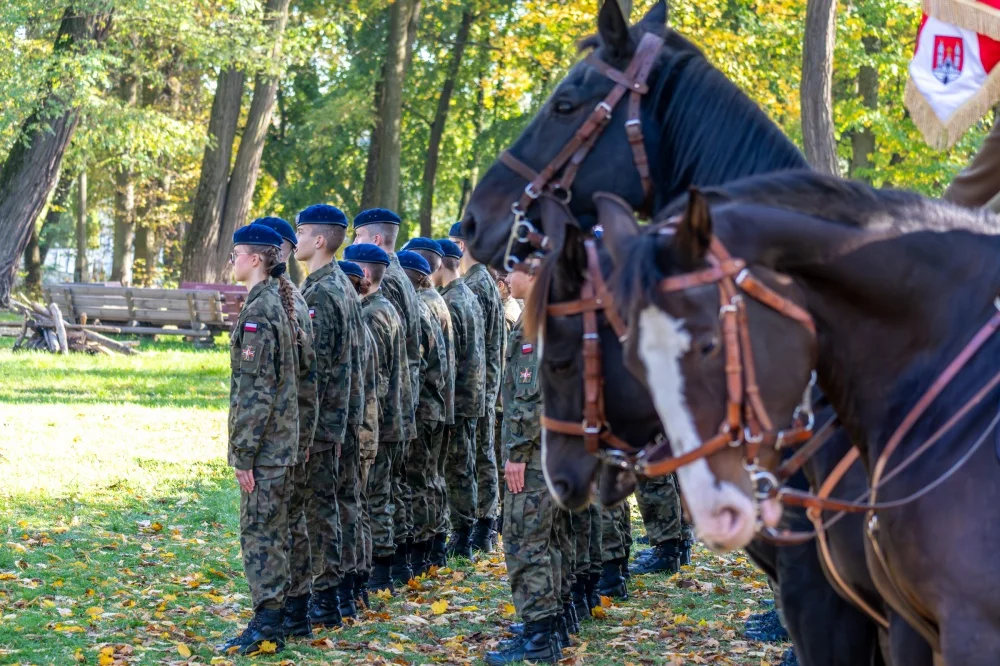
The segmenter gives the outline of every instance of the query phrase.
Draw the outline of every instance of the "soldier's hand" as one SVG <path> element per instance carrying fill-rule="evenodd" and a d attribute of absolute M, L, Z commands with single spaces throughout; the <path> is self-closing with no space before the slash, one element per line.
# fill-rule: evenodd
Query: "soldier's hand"
<path fill-rule="evenodd" d="M 310 459 L 310 453 L 311 449 L 307 447 L 305 454 L 305 462 L 308 463 Z"/>
<path fill-rule="evenodd" d="M 514 494 L 521 492 L 524 488 L 524 483 L 526 463 L 511 462 L 509 459 L 505 464 L 504 470 L 506 483 L 508 490 Z"/>
<path fill-rule="evenodd" d="M 243 491 L 249 493 L 254 490 L 255 484 L 253 470 L 242 470 L 236 469 L 235 472 L 236 479 L 238 483 Z"/>

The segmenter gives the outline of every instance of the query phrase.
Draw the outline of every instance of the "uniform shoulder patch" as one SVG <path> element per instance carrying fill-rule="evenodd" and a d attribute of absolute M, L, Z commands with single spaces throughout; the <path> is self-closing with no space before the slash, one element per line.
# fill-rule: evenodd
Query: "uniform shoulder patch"
<path fill-rule="evenodd" d="M 257 332 L 259 327 L 258 323 L 250 321 L 246 321 L 244 324 L 243 330 L 247 332 Z"/>
<path fill-rule="evenodd" d="M 254 360 L 256 356 L 256 350 L 254 345 L 248 344 L 242 348 L 242 357 L 243 361 L 249 362 Z"/>
<path fill-rule="evenodd" d="M 316 313 L 315 308 L 309 308 L 308 313 L 309 311 L 309 317 L 314 320 Z"/>
<path fill-rule="evenodd" d="M 524 355 L 531 354 L 533 351 L 533 343 L 526 343 L 521 345 L 521 353 Z"/>
<path fill-rule="evenodd" d="M 533 373 L 531 368 L 523 368 L 519 374 L 519 383 L 524 384 L 530 384 L 532 380 Z"/>

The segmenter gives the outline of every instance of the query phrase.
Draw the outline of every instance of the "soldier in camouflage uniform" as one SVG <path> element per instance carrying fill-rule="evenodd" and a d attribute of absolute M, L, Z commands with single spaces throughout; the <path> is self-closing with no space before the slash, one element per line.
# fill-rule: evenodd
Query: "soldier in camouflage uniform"
<path fill-rule="evenodd" d="M 463 252 L 461 267 L 462 279 L 476 296 L 484 315 L 484 327 L 486 362 L 486 402 L 484 414 L 477 422 L 476 441 L 476 468 L 478 487 L 476 516 L 477 520 L 472 537 L 472 548 L 487 553 L 492 550 L 496 529 L 495 520 L 498 514 L 499 502 L 498 472 L 494 448 L 496 406 L 501 380 L 502 362 L 505 356 L 504 316 L 498 289 L 486 266 L 476 261 L 469 252 L 465 252 L 460 223 L 456 223 L 450 230 L 449 238 L 458 240 Z"/>
<path fill-rule="evenodd" d="M 336 626 L 340 624 L 342 609 L 353 616 L 353 580 L 345 599 L 340 599 L 340 590 L 345 578 L 357 569 L 353 556 L 358 502 L 357 484 L 359 461 L 354 437 L 348 437 L 351 402 L 357 399 L 353 382 L 360 379 L 354 364 L 360 362 L 359 342 L 360 302 L 336 262 L 334 254 L 344 240 L 347 218 L 334 206 L 316 205 L 303 210 L 297 218 L 300 237 L 297 257 L 305 262 L 310 272 L 303 286 L 315 332 L 320 381 L 320 415 L 310 459 L 310 487 L 307 511 L 311 548 L 313 555 L 310 620 L 315 625 Z M 351 530 L 346 541 L 343 537 L 345 528 Z"/>
<path fill-rule="evenodd" d="M 521 307 L 517 300 L 511 297 L 509 283 L 509 274 L 505 271 L 501 271 L 488 266 L 490 273 L 494 280 L 498 290 L 504 315 L 504 338 L 509 340 L 509 336 L 521 313 Z M 498 484 L 501 489 L 505 487 L 501 431 L 502 427 L 502 401 L 499 395 L 496 404 L 496 414 L 494 434 L 494 444 L 495 456 L 498 463 Z M 497 527 L 502 526 L 503 518 L 503 507 L 501 494 Z"/>
<path fill-rule="evenodd" d="M 522 661 L 554 663 L 562 658 L 558 634 L 565 629 L 562 599 L 562 554 L 558 548 L 560 512 L 545 483 L 541 458 L 541 396 L 538 379 L 538 354 L 533 344 L 525 341 L 520 323 L 511 332 L 503 381 L 504 419 L 502 433 L 506 456 L 505 473 L 507 494 L 503 543 L 514 605 L 524 625 L 519 636 L 485 655 L 485 663 L 492 665 L 507 664 Z M 532 279 L 521 272 L 511 277 L 515 293 L 531 288 Z"/>
<path fill-rule="evenodd" d="M 455 393 L 456 371 L 455 344 L 451 316 L 446 302 L 439 292 L 433 286 L 418 290 L 418 298 L 426 304 L 441 328 L 445 346 L 446 362 L 444 396 L 446 415 L 441 437 L 427 452 L 434 469 L 430 469 L 434 522 L 431 528 L 432 542 L 426 559 L 431 564 L 443 567 L 446 563 L 446 546 L 448 530 L 448 500 L 445 473 L 446 452 L 445 447 L 445 430 L 455 425 Z M 441 269 L 443 253 L 438 243 L 430 238 L 416 237 L 407 242 L 406 249 L 419 255 L 427 261 L 432 277 Z"/>
<path fill-rule="evenodd" d="M 404 492 L 401 486 L 404 456 L 403 424 L 410 405 L 405 399 L 403 388 L 408 382 L 402 322 L 395 308 L 381 292 L 380 285 L 389 263 L 389 255 L 373 244 L 354 244 L 345 250 L 345 258 L 358 264 L 371 284 L 362 298 L 362 311 L 365 321 L 372 333 L 379 362 L 378 368 L 379 442 L 375 460 L 369 474 L 368 492 L 373 546 L 373 569 L 368 585 L 369 590 L 393 590 L 391 569 L 396 564 L 397 548 L 400 542 L 395 536 L 397 530 L 405 530 L 405 512 L 400 506 Z"/>
<path fill-rule="evenodd" d="M 250 290 L 231 338 L 231 376 L 228 459 L 241 489 L 240 516 L 240 537 L 244 568 L 255 614 L 244 632 L 219 647 L 224 651 L 245 654 L 255 651 L 267 640 L 280 649 L 285 644 L 280 620 L 289 582 L 288 552 L 290 545 L 288 502 L 291 484 L 291 469 L 297 462 L 299 439 L 298 370 L 299 339 L 304 334 L 297 325 L 291 284 L 284 275 L 285 265 L 277 260 L 282 239 L 273 229 L 251 224 L 234 232 L 231 259 L 235 280 L 245 283 Z"/>
<path fill-rule="evenodd" d="M 446 482 L 449 520 L 452 532 L 448 544 L 448 555 L 472 558 L 471 537 L 477 502 L 477 485 L 475 455 L 476 422 L 485 409 L 486 394 L 485 389 L 485 343 L 482 312 L 476 297 L 457 274 L 462 251 L 452 242 L 445 239 L 438 241 L 443 254 L 440 267 L 433 275 L 434 282 L 448 306 L 454 335 L 456 366 L 454 424 L 446 429 L 444 448 L 446 453 L 444 473 Z"/>
<path fill-rule="evenodd" d="M 597 594 L 617 599 L 628 599 L 625 576 L 627 572 L 627 564 L 632 542 L 629 503 L 625 501 L 613 508 L 605 508 L 601 510 L 602 533 L 602 573 L 597 585 Z"/>
<path fill-rule="evenodd" d="M 360 495 L 358 537 L 355 553 L 359 574 L 355 579 L 354 597 L 368 606 L 367 584 L 371 570 L 373 553 L 370 510 L 368 494 L 369 476 L 378 452 L 380 407 L 378 401 L 378 372 L 379 362 L 375 340 L 368 326 L 363 324 L 364 334 L 364 344 L 362 348 L 363 390 L 362 422 L 358 432 L 358 444 L 360 452 L 360 464 L 359 483 Z M 360 266 L 350 261 L 340 261 L 339 265 L 358 295 L 362 296 L 370 291 L 371 285 Z"/>
<path fill-rule="evenodd" d="M 575 612 L 578 620 L 590 618 L 593 606 L 591 602 L 600 574 L 601 563 L 598 555 L 597 574 L 591 578 L 592 554 L 595 550 L 599 554 L 601 550 L 601 541 L 600 510 L 595 503 L 591 503 L 587 508 L 571 514 L 570 521 L 574 544 L 574 551 L 572 597 Z M 592 543 L 596 537 L 597 544 Z"/>
<path fill-rule="evenodd" d="M 311 625 L 307 616 L 313 560 L 310 548 L 310 534 L 307 516 L 307 506 L 311 491 L 309 487 L 310 473 L 310 454 L 317 423 L 317 382 L 318 370 L 310 308 L 300 291 L 292 285 L 297 325 L 303 333 L 299 340 L 299 357 L 298 392 L 300 421 L 299 434 L 299 446 L 296 465 L 290 469 L 290 482 L 288 508 L 290 535 L 289 568 L 290 576 L 284 607 L 282 628 L 285 638 L 312 636 Z M 276 217 L 257 218 L 252 224 L 265 226 L 277 232 L 282 239 L 279 255 L 279 262 L 286 262 L 298 243 L 295 231 L 286 220 Z"/>
<path fill-rule="evenodd" d="M 375 244 L 388 255 L 390 263 L 384 274 L 380 288 L 383 295 L 396 309 L 403 327 L 403 337 L 405 348 L 404 368 L 408 370 L 409 381 L 401 385 L 402 402 L 410 407 L 403 410 L 403 430 L 401 442 L 401 463 L 394 470 L 393 484 L 397 493 L 394 537 L 397 543 L 392 565 L 392 577 L 397 583 L 405 584 L 413 574 L 409 566 L 409 551 L 412 545 L 413 533 L 412 494 L 408 484 L 405 467 L 409 445 L 417 436 L 416 412 L 421 388 L 419 336 L 419 313 L 415 291 L 400 267 L 395 254 L 395 244 L 401 220 L 393 211 L 376 208 L 363 211 L 354 218 L 355 244 Z"/>
<path fill-rule="evenodd" d="M 431 267 L 425 259 L 415 252 L 403 251 L 396 256 L 418 295 L 417 304 L 420 311 L 421 388 L 417 414 L 418 438 L 410 443 L 406 465 L 408 483 L 412 496 L 414 538 L 410 553 L 410 562 L 414 577 L 426 573 L 430 566 L 429 555 L 438 520 L 438 497 L 434 482 L 447 418 L 446 383 L 451 370 L 448 365 L 447 347 L 440 321 L 432 313 L 423 296 L 425 292 L 436 293 L 431 287 L 430 279 Z"/>
<path fill-rule="evenodd" d="M 636 557 L 636 563 L 631 572 L 637 574 L 660 573 L 676 573 L 681 565 L 690 563 L 690 550 L 693 540 L 691 528 L 683 522 L 681 504 L 675 474 L 665 476 L 648 478 L 639 477 L 635 494 L 639 511 L 642 517 L 651 548 Z"/>

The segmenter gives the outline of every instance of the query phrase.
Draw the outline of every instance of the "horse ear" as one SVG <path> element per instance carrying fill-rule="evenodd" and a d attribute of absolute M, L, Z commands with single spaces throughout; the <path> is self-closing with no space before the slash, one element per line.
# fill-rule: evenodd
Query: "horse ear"
<path fill-rule="evenodd" d="M 627 202 L 615 195 L 605 192 L 597 192 L 593 198 L 597 212 L 598 222 L 603 228 L 603 239 L 616 265 L 620 265 L 624 260 L 631 240 L 640 234 L 640 228 L 635 219 L 634 212 Z"/>
<path fill-rule="evenodd" d="M 628 22 L 623 15 L 617 0 L 604 0 L 598 15 L 598 32 L 609 59 L 613 61 L 628 58 L 632 53 L 632 45 Z"/>
<path fill-rule="evenodd" d="M 702 192 L 694 187 L 689 192 L 687 206 L 678 225 L 677 231 L 674 236 L 673 245 L 680 258 L 691 267 L 697 265 L 704 259 L 712 238 L 712 224 L 708 200 Z"/>
<path fill-rule="evenodd" d="M 663 35 L 667 23 L 668 15 L 668 8 L 666 0 L 658 0 L 649 10 L 637 25 L 641 26 L 646 32 L 651 32 L 658 35 Z"/>

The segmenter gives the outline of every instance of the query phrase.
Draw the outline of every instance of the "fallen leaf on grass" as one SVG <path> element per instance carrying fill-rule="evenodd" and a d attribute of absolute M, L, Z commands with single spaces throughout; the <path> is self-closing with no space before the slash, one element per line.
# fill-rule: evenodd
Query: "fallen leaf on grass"
<path fill-rule="evenodd" d="M 184 643 L 179 643 L 175 646 L 177 651 L 182 657 L 187 658 L 191 657 L 192 653 L 190 649 Z"/>
<path fill-rule="evenodd" d="M 502 610 L 502 614 L 506 617 L 513 617 L 516 612 L 516 609 L 514 605 L 509 603 L 504 603 Z"/>
<path fill-rule="evenodd" d="M 613 602 L 611 598 L 607 596 L 602 595 L 600 598 L 600 605 L 604 608 L 609 608 L 613 606 Z"/>
<path fill-rule="evenodd" d="M 445 600 L 440 600 L 431 604 L 431 608 L 435 615 L 440 615 L 445 613 L 448 607 L 448 602 Z"/>
<path fill-rule="evenodd" d="M 277 644 L 273 642 L 269 641 L 263 641 L 260 645 L 258 650 L 249 656 L 254 656 L 258 654 L 272 654 L 276 653 L 277 649 Z"/>
<path fill-rule="evenodd" d="M 603 606 L 597 606 L 591 610 L 592 617 L 596 619 L 607 619 L 607 612 Z"/>

